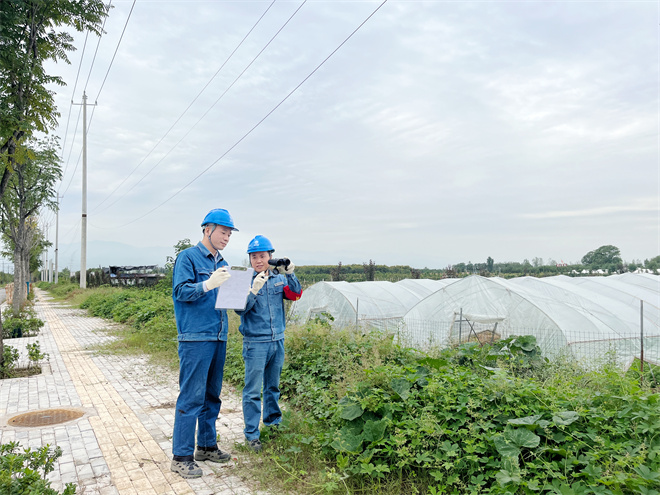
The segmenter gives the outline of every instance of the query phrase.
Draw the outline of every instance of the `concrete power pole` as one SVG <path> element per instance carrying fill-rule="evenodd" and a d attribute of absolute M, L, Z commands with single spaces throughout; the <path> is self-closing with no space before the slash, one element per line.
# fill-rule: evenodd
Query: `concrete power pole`
<path fill-rule="evenodd" d="M 55 246 L 54 255 L 55 261 L 54 272 L 54 283 L 57 284 L 58 282 L 58 241 L 59 219 L 59 201 L 61 197 L 58 192 L 57 197 L 56 222 L 55 241 Z"/>
<path fill-rule="evenodd" d="M 80 276 L 80 288 L 86 288 L 86 253 L 87 231 L 87 132 L 86 103 L 87 98 L 85 93 L 83 93 L 83 120 L 84 124 L 83 129 L 83 157 L 82 180 L 82 201 L 81 234 L 81 253 Z"/>
<path fill-rule="evenodd" d="M 86 287 L 86 255 L 87 233 L 87 120 L 86 116 L 87 100 L 86 92 L 83 92 L 83 134 L 83 156 L 82 179 L 82 204 L 81 227 L 81 253 L 80 276 L 80 288 L 85 289 Z"/>
<path fill-rule="evenodd" d="M 44 273 L 45 277 L 42 279 L 47 282 L 51 282 L 51 279 L 49 277 L 49 272 L 48 268 L 49 262 L 48 254 L 48 249 L 44 249 Z M 49 240 L 49 232 L 50 224 L 46 222 L 45 227 L 45 237 L 47 243 Z"/>

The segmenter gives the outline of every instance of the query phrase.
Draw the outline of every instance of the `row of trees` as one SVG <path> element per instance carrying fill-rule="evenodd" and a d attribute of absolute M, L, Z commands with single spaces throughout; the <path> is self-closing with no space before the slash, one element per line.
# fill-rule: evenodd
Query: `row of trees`
<path fill-rule="evenodd" d="M 47 136 L 56 126 L 60 115 L 55 105 L 52 85 L 65 86 L 64 80 L 45 71 L 47 61 L 70 63 L 67 55 L 74 50 L 73 38 L 67 29 L 73 28 L 80 32 L 89 31 L 100 36 L 103 21 L 107 15 L 107 9 L 102 0 L 0 0 L 0 232 L 6 255 L 14 262 L 14 279 L 13 312 L 17 316 L 26 298 L 26 285 L 31 269 L 39 268 L 39 254 L 47 245 L 37 223 L 39 209 L 57 208 L 55 185 L 62 177 L 58 139 Z M 4 347 L 0 336 L 0 365 L 4 355 Z M 0 319 L 0 335 L 3 325 Z"/>
<path fill-rule="evenodd" d="M 475 274 L 486 276 L 500 276 L 508 278 L 522 276 L 549 276 L 563 274 L 572 275 L 601 270 L 611 273 L 620 273 L 626 271 L 634 271 L 638 268 L 644 268 L 654 271 L 660 267 L 660 255 L 654 258 L 627 264 L 623 262 L 618 247 L 607 245 L 587 253 L 582 259 L 582 263 L 567 264 L 549 260 L 546 264 L 542 258 L 533 258 L 531 262 L 526 259 L 521 262 L 508 262 L 496 263 L 492 257 L 488 257 L 485 263 L 461 262 L 443 269 L 415 268 L 405 265 L 390 266 L 377 264 L 372 260 L 359 264 L 317 265 L 296 267 L 296 273 L 304 282 L 311 283 L 323 280 L 353 282 L 358 281 L 381 280 L 396 281 L 406 278 L 424 278 L 431 279 L 454 278 Z"/>

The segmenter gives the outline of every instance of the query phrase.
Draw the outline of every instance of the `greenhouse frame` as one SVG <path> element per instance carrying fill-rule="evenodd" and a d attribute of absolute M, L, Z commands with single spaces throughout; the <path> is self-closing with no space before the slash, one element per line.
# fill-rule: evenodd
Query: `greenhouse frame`
<path fill-rule="evenodd" d="M 334 326 L 381 330 L 394 333 L 402 344 L 422 350 L 445 347 L 471 340 L 491 341 L 517 335 L 534 335 L 544 355 L 550 358 L 568 354 L 584 362 L 595 363 L 608 359 L 627 369 L 638 358 L 660 366 L 660 276 L 628 273 L 603 277 L 570 277 L 562 275 L 544 278 L 524 277 L 509 279 L 473 275 L 465 278 L 437 280 L 409 279 L 398 282 L 320 282 L 308 288 L 292 308 L 292 318 L 305 321 L 323 314 L 332 316 Z"/>

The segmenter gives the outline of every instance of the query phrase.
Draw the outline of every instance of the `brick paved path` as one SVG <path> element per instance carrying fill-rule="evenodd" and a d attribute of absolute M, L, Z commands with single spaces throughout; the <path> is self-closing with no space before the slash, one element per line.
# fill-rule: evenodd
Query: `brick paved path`
<path fill-rule="evenodd" d="M 218 422 L 219 444 L 221 449 L 232 453 L 235 459 L 228 464 L 199 463 L 205 473 L 201 479 L 185 480 L 170 471 L 171 439 L 178 386 L 176 374 L 149 366 L 144 358 L 101 354 L 89 348 L 111 339 L 103 331 L 113 324 L 107 321 L 86 316 L 85 312 L 57 304 L 44 292 L 37 289 L 35 305 L 38 317 L 46 323 L 37 337 L 5 340 L 5 344 L 17 348 L 21 354 L 19 366 L 28 365 L 26 344 L 38 341 L 42 352 L 49 354 L 49 361 L 42 363 L 43 373 L 31 377 L 0 380 L 0 444 L 18 440 L 23 447 L 39 447 L 47 444 L 60 446 L 64 453 L 49 477 L 54 488 L 62 490 L 67 482 L 77 483 L 77 494 L 91 495 L 130 494 L 150 495 L 173 494 L 214 494 L 221 495 L 257 493 L 234 474 L 237 457 L 235 443 L 244 441 L 240 394 L 225 384 L 222 395 L 223 404 Z M 50 408 L 72 408 L 86 413 L 82 418 L 57 425 L 42 427 L 9 427 L 7 423 L 15 415 Z"/>

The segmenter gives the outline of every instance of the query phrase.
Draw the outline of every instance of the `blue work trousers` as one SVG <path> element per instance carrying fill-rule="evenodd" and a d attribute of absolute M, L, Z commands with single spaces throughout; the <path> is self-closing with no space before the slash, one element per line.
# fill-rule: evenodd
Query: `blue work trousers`
<path fill-rule="evenodd" d="M 221 393 L 226 352 L 226 341 L 178 341 L 178 352 L 180 361 L 179 384 L 180 390 L 176 405 L 173 435 L 173 456 L 193 456 L 195 446 L 195 431 L 197 426 L 197 445 L 201 447 L 212 447 L 217 445 L 216 428 L 216 422 L 221 406 Z"/>
<path fill-rule="evenodd" d="M 266 342 L 243 342 L 243 355 L 245 366 L 245 384 L 242 395 L 242 403 L 245 427 L 244 432 L 246 439 L 249 441 L 260 438 L 259 425 L 262 411 L 261 404 L 261 394 L 263 385 L 263 423 L 267 426 L 273 426 L 281 422 L 282 414 L 278 403 L 280 395 L 279 383 L 284 361 L 284 338 L 276 341 Z"/>

